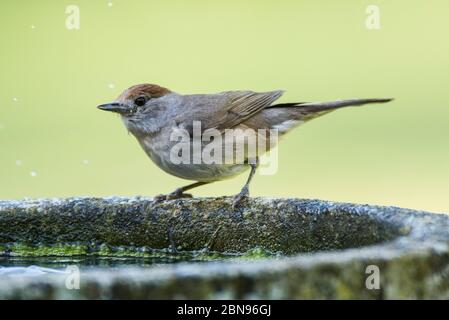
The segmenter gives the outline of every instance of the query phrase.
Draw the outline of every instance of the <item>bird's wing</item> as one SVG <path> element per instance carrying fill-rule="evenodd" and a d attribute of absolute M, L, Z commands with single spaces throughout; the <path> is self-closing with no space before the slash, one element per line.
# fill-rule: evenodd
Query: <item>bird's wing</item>
<path fill-rule="evenodd" d="M 236 126 L 250 118 L 269 106 L 282 95 L 283 91 L 260 92 L 262 93 L 250 91 L 228 91 L 213 95 L 196 95 L 186 96 L 187 100 L 184 100 L 189 111 L 189 114 L 193 115 L 193 121 L 200 121 L 202 130 L 213 128 L 223 131 Z M 192 123 L 187 123 L 187 117 L 183 114 L 178 116 L 185 123 L 185 127 L 189 129 Z"/>
<path fill-rule="evenodd" d="M 221 117 L 209 125 L 220 130 L 232 128 L 250 118 L 265 108 L 269 107 L 270 105 L 282 95 L 283 91 L 260 92 L 262 93 L 248 91 L 230 91 L 222 93 L 226 98 L 222 111 L 224 111 Z"/>

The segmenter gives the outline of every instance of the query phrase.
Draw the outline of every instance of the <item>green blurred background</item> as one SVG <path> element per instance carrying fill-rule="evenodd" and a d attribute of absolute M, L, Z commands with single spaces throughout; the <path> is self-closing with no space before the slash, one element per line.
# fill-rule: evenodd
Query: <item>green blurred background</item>
<path fill-rule="evenodd" d="M 251 190 L 253 196 L 271 196 L 317 198 L 338 201 L 392 205 L 443 212 L 449 212 L 449 43 L 446 38 L 449 27 L 449 2 L 445 0 L 419 1 L 239 1 L 140 1 L 121 0 L 47 1 L 5 0 L 0 2 L 0 198 L 132 195 L 150 196 L 171 191 L 186 182 L 166 174 L 151 163 L 117 116 L 97 110 L 96 105 L 113 100 L 124 89 L 134 84 L 146 82 L 156 83 L 181 93 L 208 93 L 237 89 L 266 90 L 285 89 L 286 93 L 280 101 L 316 101 L 358 97 L 395 97 L 396 101 L 390 104 L 340 110 L 308 123 L 285 138 L 279 149 L 279 170 L 275 176 L 256 176 Z M 198 189 L 193 193 L 202 196 L 238 193 L 247 175 Z M 372 3 L 380 7 L 381 30 L 368 30 L 365 25 L 366 7 Z M 80 6 L 80 30 L 67 30 L 65 7 L 71 4 Z"/>

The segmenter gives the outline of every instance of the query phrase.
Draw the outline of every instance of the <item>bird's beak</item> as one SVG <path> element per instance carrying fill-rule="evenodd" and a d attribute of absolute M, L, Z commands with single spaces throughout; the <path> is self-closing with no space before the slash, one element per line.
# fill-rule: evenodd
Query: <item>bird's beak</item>
<path fill-rule="evenodd" d="M 97 106 L 97 108 L 105 111 L 109 111 L 118 113 L 123 114 L 127 113 L 129 111 L 129 107 L 126 105 L 121 103 L 115 102 L 112 103 L 104 104 Z"/>

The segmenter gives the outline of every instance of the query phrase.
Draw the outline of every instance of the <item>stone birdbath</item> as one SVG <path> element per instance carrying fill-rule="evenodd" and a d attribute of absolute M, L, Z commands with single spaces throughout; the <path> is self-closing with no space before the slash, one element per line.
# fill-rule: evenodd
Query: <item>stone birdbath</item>
<path fill-rule="evenodd" d="M 0 201 L 0 299 L 209 299 L 213 298 L 230 299 L 346 299 L 449 298 L 449 216 L 399 208 L 339 203 L 316 200 L 250 198 L 233 211 L 231 198 L 199 198 L 155 203 L 149 198 L 79 198 L 12 201 Z"/>

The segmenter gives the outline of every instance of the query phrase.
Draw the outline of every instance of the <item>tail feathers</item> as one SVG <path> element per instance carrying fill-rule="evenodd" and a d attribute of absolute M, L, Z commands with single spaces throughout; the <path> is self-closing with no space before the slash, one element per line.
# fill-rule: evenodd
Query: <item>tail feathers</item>
<path fill-rule="evenodd" d="M 331 110 L 343 107 L 352 106 L 358 106 L 366 104 L 375 103 L 384 103 L 394 100 L 390 98 L 375 98 L 373 99 L 355 99 L 341 100 L 326 102 L 318 102 L 308 103 L 304 102 L 296 103 L 291 103 L 279 104 L 270 106 L 270 108 L 285 107 L 295 107 L 305 112 L 318 112 Z"/>
<path fill-rule="evenodd" d="M 257 115 L 248 121 L 248 126 L 257 128 L 264 127 L 278 129 L 280 133 L 285 133 L 298 126 L 308 121 L 326 114 L 339 108 L 350 106 L 358 106 L 373 103 L 385 103 L 394 99 L 350 99 L 348 100 L 341 100 L 326 102 L 304 103 L 292 103 L 276 104 L 264 109 L 261 113 Z"/>
<path fill-rule="evenodd" d="M 313 112 L 318 112 L 336 109 L 338 108 L 350 106 L 360 106 L 365 104 L 378 103 L 384 103 L 394 100 L 389 98 L 387 99 L 358 99 L 340 100 L 327 102 L 307 103 L 302 103 L 298 106 L 301 110 Z"/>
<path fill-rule="evenodd" d="M 304 122 L 311 120 L 326 114 L 330 112 L 343 107 L 354 106 L 359 106 L 367 104 L 376 103 L 384 103 L 394 100 L 387 97 L 387 99 L 357 99 L 339 100 L 327 102 L 299 103 L 289 103 L 274 105 L 269 107 L 268 109 L 277 110 L 283 110 L 284 113 L 290 114 L 290 119 L 300 120 Z"/>

